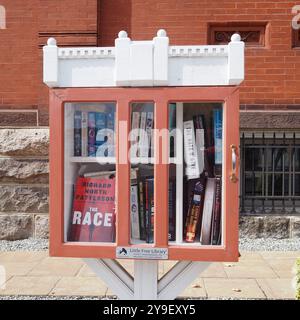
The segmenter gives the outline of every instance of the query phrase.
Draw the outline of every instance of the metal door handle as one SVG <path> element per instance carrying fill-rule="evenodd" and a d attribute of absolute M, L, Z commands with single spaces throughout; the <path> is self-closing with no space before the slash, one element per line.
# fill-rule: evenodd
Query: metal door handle
<path fill-rule="evenodd" d="M 238 181 L 237 174 L 237 148 L 234 144 L 230 145 L 232 157 L 232 171 L 230 175 L 230 181 L 234 183 L 236 183 Z"/>

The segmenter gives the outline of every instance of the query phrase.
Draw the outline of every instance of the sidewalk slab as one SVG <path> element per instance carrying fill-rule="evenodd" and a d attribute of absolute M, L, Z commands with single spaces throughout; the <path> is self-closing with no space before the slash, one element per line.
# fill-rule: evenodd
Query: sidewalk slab
<path fill-rule="evenodd" d="M 239 265 L 240 264 L 229 267 L 225 267 L 225 271 L 229 279 L 230 278 L 243 278 L 247 279 L 264 278 L 278 278 L 277 274 L 273 271 L 271 267 L 264 265 L 266 266 L 251 266 Z"/>
<path fill-rule="evenodd" d="M 48 257 L 49 257 L 48 251 L 29 251 L 31 252 L 25 251 L 14 251 L 12 252 L 2 252 L 0 255 L 0 264 L 8 262 L 17 263 L 22 262 L 20 263 L 35 262 L 40 262 L 44 259 Z"/>
<path fill-rule="evenodd" d="M 204 281 L 205 288 L 207 292 L 208 298 L 213 298 L 218 297 L 223 298 L 256 299 L 265 299 L 266 297 L 263 292 L 258 285 L 255 279 L 223 279 L 217 278 L 219 279 L 215 279 L 205 278 Z"/>
<path fill-rule="evenodd" d="M 53 258 L 47 257 L 49 258 L 46 258 L 40 263 L 35 267 L 33 269 L 29 274 L 29 275 L 34 276 L 75 276 L 79 271 L 82 267 L 84 263 L 81 259 L 69 258 L 68 259 L 62 258 Z"/>
<path fill-rule="evenodd" d="M 293 287 L 292 286 L 292 280 L 290 279 L 257 279 L 257 281 L 260 287 L 264 292 L 267 297 L 267 298 L 276 299 L 295 299 L 295 291 Z"/>
<path fill-rule="evenodd" d="M 67 295 L 68 296 L 105 296 L 108 289 L 104 282 L 98 278 L 86 277 L 63 277 L 56 283 L 55 287 L 51 290 L 50 295 L 61 296 Z"/>
<path fill-rule="evenodd" d="M 23 263 L 21 262 L 15 263 L 11 262 L 8 262 L 3 264 L 4 268 L 5 266 L 6 275 L 9 276 L 14 276 L 16 275 L 21 276 L 25 276 L 29 274 L 39 263 L 37 262 L 27 262 Z"/>
<path fill-rule="evenodd" d="M 206 298 L 207 296 L 207 294 L 204 283 L 204 280 L 199 278 L 200 279 L 197 279 L 188 287 L 179 295 L 179 298 L 193 297 L 194 298 Z"/>
<path fill-rule="evenodd" d="M 266 259 L 266 261 L 269 265 L 274 271 L 278 276 L 280 278 L 293 278 L 294 276 L 293 271 L 294 265 L 295 267 L 296 258 L 291 258 L 293 259 L 288 258 L 290 259 Z"/>
<path fill-rule="evenodd" d="M 0 290 L 0 295 L 48 295 L 59 279 L 59 277 L 49 276 L 42 277 L 26 276 L 14 276 L 6 282 L 3 290 Z"/>
<path fill-rule="evenodd" d="M 260 252 L 261 256 L 265 259 L 287 259 L 296 258 L 300 258 L 300 249 L 299 247 L 299 251 L 264 251 Z"/>

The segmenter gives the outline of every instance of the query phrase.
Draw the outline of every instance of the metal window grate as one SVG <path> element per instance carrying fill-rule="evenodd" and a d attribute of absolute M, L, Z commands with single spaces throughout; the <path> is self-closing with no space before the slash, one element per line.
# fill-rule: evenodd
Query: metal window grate
<path fill-rule="evenodd" d="M 241 137 L 240 154 L 241 158 L 240 201 L 240 209 L 241 213 L 253 214 L 264 213 L 276 214 L 281 213 L 300 214 L 300 132 L 258 132 L 254 133 L 244 132 Z"/>

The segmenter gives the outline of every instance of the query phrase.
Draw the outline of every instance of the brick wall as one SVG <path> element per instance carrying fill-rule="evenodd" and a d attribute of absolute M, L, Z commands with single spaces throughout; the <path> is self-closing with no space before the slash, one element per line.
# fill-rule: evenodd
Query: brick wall
<path fill-rule="evenodd" d="M 48 153 L 49 140 L 48 117 L 48 89 L 42 82 L 42 47 L 49 37 L 53 36 L 57 39 L 60 46 L 77 46 L 81 45 L 92 46 L 97 46 L 97 0 L 91 0 L 13 0 L 1 0 L 0 4 L 5 7 L 7 18 L 7 29 L 0 31 L 0 239 L 17 240 L 31 237 L 42 238 L 48 238 L 48 203 L 49 193 L 48 188 L 49 176 Z"/>
<path fill-rule="evenodd" d="M 188 44 L 207 44 L 209 23 L 233 22 L 248 23 L 263 22 L 268 24 L 267 47 L 263 48 L 246 48 L 246 79 L 241 88 L 241 99 L 242 109 L 252 110 L 257 108 L 264 109 L 283 109 L 300 110 L 300 49 L 292 49 L 292 37 L 291 20 L 293 16 L 291 10 L 294 5 L 299 4 L 299 1 L 282 0 L 278 1 L 270 0 L 253 1 L 219 0 L 131 0 L 118 0 L 114 1 L 102 0 L 103 14 L 105 22 L 99 21 L 100 40 L 103 45 L 112 45 L 118 30 L 127 29 L 131 38 L 139 40 L 151 39 L 158 29 L 163 28 L 167 30 L 171 43 L 179 45 Z M 123 10 L 125 3 L 132 9 L 128 12 Z M 113 24 L 109 20 L 109 16 L 113 16 Z M 124 15 L 128 15 L 128 19 L 124 19 Z M 125 13 L 120 16 L 120 12 Z"/>

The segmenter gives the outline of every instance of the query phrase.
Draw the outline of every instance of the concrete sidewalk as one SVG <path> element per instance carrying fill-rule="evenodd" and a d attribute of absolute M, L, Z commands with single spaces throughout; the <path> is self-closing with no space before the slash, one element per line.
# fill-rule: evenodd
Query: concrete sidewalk
<path fill-rule="evenodd" d="M 294 275 L 292 271 L 296 258 L 300 257 L 300 251 L 296 252 L 241 252 L 241 257 L 239 263 L 214 263 L 193 282 L 179 297 L 206 298 L 218 298 L 285 299 L 294 299 L 295 292 L 292 286 L 292 279 Z M 0 267 L 4 267 L 6 274 L 6 280 L 4 284 L 0 275 L 0 295 L 39 295 L 62 296 L 112 296 L 113 294 L 103 281 L 95 277 L 94 273 L 87 267 L 81 259 L 49 258 L 47 252 L 17 252 L 0 252 Z M 160 263 L 159 270 L 161 277 L 175 263 L 169 261 Z M 132 262 L 123 260 L 122 263 L 129 272 L 133 271 Z"/>

